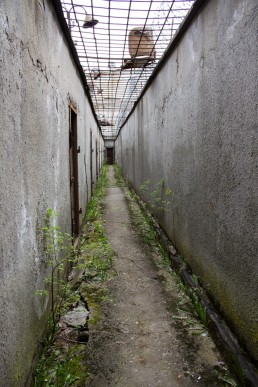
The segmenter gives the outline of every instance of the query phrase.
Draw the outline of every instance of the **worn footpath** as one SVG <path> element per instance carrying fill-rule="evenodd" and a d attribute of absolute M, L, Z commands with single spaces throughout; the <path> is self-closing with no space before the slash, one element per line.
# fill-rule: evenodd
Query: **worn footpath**
<path fill-rule="evenodd" d="M 105 301 L 101 303 L 100 309 L 89 302 L 92 314 L 89 324 L 90 339 L 86 348 L 86 354 L 89 367 L 90 378 L 85 385 L 100 387 L 108 386 L 133 387 L 206 386 L 236 386 L 207 331 L 198 321 L 191 308 L 189 300 L 183 291 L 176 276 L 164 262 L 158 248 L 146 246 L 139 236 L 139 232 L 132 222 L 132 214 L 130 214 L 124 191 L 117 185 L 113 167 L 109 167 L 109 177 L 110 181 L 105 199 L 105 211 L 104 216 L 106 233 L 111 247 L 115 252 L 113 272 L 116 273 L 105 283 L 106 293 Z"/>

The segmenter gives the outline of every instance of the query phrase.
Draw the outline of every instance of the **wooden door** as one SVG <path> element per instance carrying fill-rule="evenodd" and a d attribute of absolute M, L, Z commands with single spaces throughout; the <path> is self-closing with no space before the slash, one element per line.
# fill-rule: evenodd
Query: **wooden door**
<path fill-rule="evenodd" d="M 78 172 L 78 157 L 77 134 L 77 116 L 76 111 L 72 108 L 70 108 L 70 121 L 69 144 L 70 169 L 70 183 L 71 205 L 71 213 L 72 231 L 72 235 L 76 237 L 79 235 L 79 195 Z"/>

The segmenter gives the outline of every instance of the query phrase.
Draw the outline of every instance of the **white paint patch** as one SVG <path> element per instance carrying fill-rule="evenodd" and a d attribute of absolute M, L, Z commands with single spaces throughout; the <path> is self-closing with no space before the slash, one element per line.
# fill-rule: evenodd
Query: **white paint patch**
<path fill-rule="evenodd" d="M 51 95 L 47 95 L 46 101 L 47 103 L 47 113 L 48 117 L 51 117 L 53 112 L 53 104 L 51 99 L 52 97 Z"/>
<path fill-rule="evenodd" d="M 54 168 L 55 184 L 55 189 L 56 195 L 59 187 L 59 183 L 60 167 L 60 150 L 59 145 L 56 151 L 55 164 Z M 56 145 L 60 143 L 58 141 L 58 143 Z"/>
<path fill-rule="evenodd" d="M 233 22 L 232 25 L 227 28 L 226 36 L 228 40 L 231 40 L 236 34 L 236 29 L 238 29 L 238 24 L 241 20 L 243 16 L 244 12 L 244 4 L 242 3 L 240 3 L 238 8 L 234 11 L 233 18 L 232 17 Z"/>
<path fill-rule="evenodd" d="M 33 240 L 34 238 L 32 231 L 32 221 L 30 216 L 29 215 L 27 208 L 25 204 L 25 193 L 23 185 L 22 184 L 21 189 L 22 206 L 21 211 L 21 219 L 20 228 L 18 232 L 18 236 L 21 249 L 24 251 L 24 244 L 26 240 Z"/>
<path fill-rule="evenodd" d="M 59 96 L 57 93 L 56 98 L 56 109 L 57 125 L 57 131 L 59 135 L 61 131 L 60 119 L 59 108 Z"/>
<path fill-rule="evenodd" d="M 189 43 L 188 47 L 189 51 L 188 52 L 188 56 L 190 56 L 189 60 L 192 59 L 190 60 L 194 63 L 196 60 L 196 50 L 194 46 L 193 39 L 189 39 Z"/>

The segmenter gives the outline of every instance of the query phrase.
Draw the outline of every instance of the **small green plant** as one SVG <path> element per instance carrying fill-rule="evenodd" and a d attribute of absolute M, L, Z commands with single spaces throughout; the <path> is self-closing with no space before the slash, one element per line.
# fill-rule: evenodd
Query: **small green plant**
<path fill-rule="evenodd" d="M 182 305 L 185 303 L 192 306 L 192 312 L 197 315 L 198 315 L 200 321 L 203 326 L 203 327 L 207 327 L 208 324 L 207 315 L 206 309 L 201 299 L 200 289 L 198 290 L 194 288 L 190 287 L 185 283 L 180 281 L 179 284 L 179 292 L 181 293 L 181 297 Z M 199 277 L 195 275 L 193 275 L 193 279 L 196 284 L 198 284 Z"/>
<path fill-rule="evenodd" d="M 228 374 L 229 373 L 224 371 L 224 373 L 218 371 L 216 372 L 215 370 L 215 375 L 217 376 L 218 380 L 219 380 L 226 386 L 238 387 L 236 381 Z"/>
<path fill-rule="evenodd" d="M 119 164 L 115 163 L 114 166 L 115 176 L 117 183 L 117 185 L 121 187 L 125 185 L 121 166 Z"/>
<path fill-rule="evenodd" d="M 80 296 L 71 291 L 71 287 L 65 277 L 65 271 L 71 264 L 75 262 L 77 256 L 76 251 L 73 245 L 71 236 L 61 230 L 60 226 L 56 225 L 56 220 L 59 214 L 51 208 L 47 210 L 45 223 L 42 230 L 44 243 L 44 253 L 50 269 L 50 275 L 44 278 L 46 289 L 41 289 L 36 291 L 35 294 L 41 296 L 48 296 L 50 293 L 51 307 L 51 321 L 49 321 L 49 325 L 53 337 L 55 333 L 57 321 L 59 320 L 62 309 L 66 307 L 67 299 L 72 297 L 76 299 Z"/>
<path fill-rule="evenodd" d="M 83 345 L 73 345 L 68 348 L 66 354 L 62 353 L 61 348 L 51 349 L 42 356 L 41 361 L 38 365 L 35 375 L 34 382 L 34 387 L 56 387 L 81 386 L 88 376 L 87 367 L 85 363 L 85 357 Z"/>
<path fill-rule="evenodd" d="M 94 189 L 94 194 L 91 199 L 88 205 L 86 217 L 86 221 L 93 221 L 99 218 L 99 217 L 103 212 L 103 206 L 102 199 L 106 191 L 106 187 L 108 183 L 109 180 L 107 176 L 107 165 L 103 165 L 101 171 L 101 173 L 99 179 L 96 184 L 95 191 Z"/>
<path fill-rule="evenodd" d="M 154 189 L 155 190 L 151 190 L 151 181 L 149 180 L 143 181 L 145 182 L 140 185 L 139 191 L 140 190 L 141 195 L 147 195 L 148 199 L 149 199 L 148 206 L 149 207 L 151 212 L 154 213 L 158 214 L 163 211 L 171 211 L 170 207 L 174 200 L 174 193 L 171 188 L 166 188 L 164 179 L 161 179 L 156 185 Z"/>
<path fill-rule="evenodd" d="M 109 270 L 113 265 L 113 257 L 114 253 L 111 249 L 106 236 L 102 219 L 103 209 L 103 197 L 105 193 L 108 182 L 107 171 L 107 165 L 103 165 L 100 177 L 98 181 L 92 198 L 89 204 L 84 222 L 82 228 L 82 233 L 86 236 L 86 240 L 82 240 L 81 247 L 81 253 L 84 257 L 83 262 L 80 263 L 80 267 L 86 268 L 85 279 L 90 280 L 94 279 L 94 281 L 103 281 L 105 280 Z"/>
<path fill-rule="evenodd" d="M 194 309 L 198 315 L 202 323 L 206 328 L 207 325 L 207 315 L 206 310 L 200 299 L 196 293 L 194 289 L 187 289 L 186 287 L 186 292 L 188 292 L 190 298 L 193 305 Z"/>
<path fill-rule="evenodd" d="M 50 266 L 50 274 L 46 281 L 47 290 L 39 290 L 36 294 L 45 295 L 51 293 L 52 289 L 58 289 L 59 293 L 55 295 L 55 301 L 49 323 L 49 329 L 45 338 L 43 351 L 36 368 L 33 386 L 38 387 L 66 387 L 70 386 L 77 387 L 84 386 L 91 376 L 88 370 L 84 344 L 70 340 L 66 341 L 66 337 L 61 330 L 56 330 L 57 320 L 60 315 L 74 306 L 81 297 L 89 303 L 89 307 L 96 302 L 96 309 L 98 301 L 105 302 L 108 298 L 107 292 L 102 286 L 102 282 L 108 277 L 109 269 L 112 269 L 114 253 L 111 249 L 106 236 L 102 219 L 103 209 L 103 198 L 108 181 L 107 174 L 107 166 L 104 165 L 94 191 L 94 195 L 88 205 L 87 212 L 81 228 L 80 255 L 70 246 L 71 240 L 69 235 L 64 233 L 56 224 L 57 213 L 52 210 L 48 211 L 43 233 L 45 248 L 45 253 Z M 67 263 L 72 264 L 75 271 L 78 269 L 84 273 L 79 284 L 75 284 L 77 291 L 66 281 L 65 268 Z M 98 317 L 91 317 L 91 322 Z"/>

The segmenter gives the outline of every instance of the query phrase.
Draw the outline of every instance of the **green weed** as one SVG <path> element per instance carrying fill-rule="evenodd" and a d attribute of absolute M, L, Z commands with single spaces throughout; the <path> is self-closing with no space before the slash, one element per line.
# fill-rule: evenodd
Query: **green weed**
<path fill-rule="evenodd" d="M 90 284 L 96 284 L 103 281 L 107 278 L 109 270 L 112 268 L 114 252 L 111 249 L 105 234 L 102 217 L 103 211 L 103 197 L 108 183 L 107 172 L 107 167 L 103 165 L 101 174 L 96 186 L 93 197 L 88 205 L 87 212 L 81 230 L 81 243 L 80 250 L 76 253 L 69 245 L 70 238 L 67 234 L 63 233 L 59 227 L 55 225 L 57 214 L 51 210 L 48 211 L 46 225 L 44 226 L 45 252 L 48 259 L 51 270 L 51 275 L 45 279 L 47 289 L 38 290 L 37 294 L 43 297 L 48 294 L 50 286 L 50 292 L 55 302 L 52 306 L 52 313 L 49 322 L 49 328 L 45 338 L 43 352 L 35 370 L 34 383 L 34 387 L 48 387 L 52 386 L 59 387 L 66 387 L 70 386 L 77 387 L 84 385 L 89 376 L 87 368 L 87 360 L 84 353 L 84 345 L 78 343 L 73 345 L 68 342 L 63 346 L 58 342 L 57 321 L 62 314 L 80 300 L 81 292 L 75 290 L 69 282 L 61 275 L 64 271 L 67 262 L 71 264 L 74 269 L 85 269 L 85 275 L 83 279 L 85 286 L 83 292 L 87 296 L 88 292 L 91 298 L 93 297 Z M 109 297 L 103 293 L 101 300 L 104 301 Z M 61 259 L 59 257 L 61 251 L 63 255 Z"/>
<path fill-rule="evenodd" d="M 81 253 L 82 257 L 80 265 L 86 269 L 85 280 L 104 281 L 107 276 L 109 271 L 113 266 L 113 259 L 114 253 L 111 249 L 106 236 L 102 219 L 103 211 L 103 200 L 108 182 L 107 171 L 107 166 L 104 165 L 93 196 L 89 204 L 84 222 L 82 226 L 82 233 L 85 237 L 81 244 Z"/>
<path fill-rule="evenodd" d="M 139 189 L 141 196 L 147 196 L 148 200 L 147 205 L 151 212 L 157 215 L 162 212 L 166 211 L 167 212 L 171 211 L 171 206 L 173 203 L 175 198 L 175 194 L 171 188 L 166 186 L 164 179 L 160 179 L 152 191 L 152 182 L 149 180 L 144 181 L 140 186 Z"/>
<path fill-rule="evenodd" d="M 115 163 L 114 166 L 115 176 L 117 184 L 117 185 L 121 187 L 124 186 L 125 182 L 123 176 L 121 166 L 119 164 Z"/>
<path fill-rule="evenodd" d="M 53 210 L 52 208 L 47 209 L 45 223 L 42 229 L 43 237 L 42 235 L 44 250 L 44 254 L 48 263 L 48 267 L 50 268 L 50 275 L 44 278 L 45 289 L 40 289 L 35 291 L 35 294 L 42 297 L 50 296 L 51 308 L 51 318 L 49 321 L 49 329 L 51 329 L 53 339 L 56 329 L 56 324 L 59 319 L 63 309 L 66 306 L 68 298 L 72 302 L 76 301 L 79 296 L 71 292 L 70 286 L 67 282 L 65 272 L 71 264 L 74 264 L 77 258 L 77 252 L 74 247 L 72 241 L 72 237 L 67 233 L 63 232 L 59 226 L 56 223 L 58 216 L 58 212 Z"/>
<path fill-rule="evenodd" d="M 84 345 L 74 345 L 69 347 L 67 352 L 65 355 L 62 350 L 57 347 L 53 350 L 51 349 L 43 355 L 37 367 L 34 380 L 34 387 L 66 387 L 70 386 L 77 387 L 81 386 L 86 380 L 89 375 L 87 371 L 87 366 L 85 360 L 84 349 Z"/>

